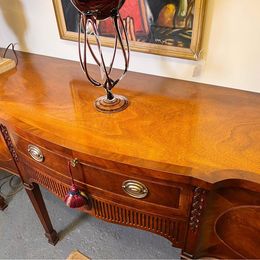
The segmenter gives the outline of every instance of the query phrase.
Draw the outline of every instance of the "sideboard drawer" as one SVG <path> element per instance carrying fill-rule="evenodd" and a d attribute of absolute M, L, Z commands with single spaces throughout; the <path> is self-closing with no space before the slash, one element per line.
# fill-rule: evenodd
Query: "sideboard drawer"
<path fill-rule="evenodd" d="M 130 165 L 127 172 L 123 172 L 111 171 L 80 160 L 79 157 L 79 163 L 72 169 L 73 177 L 82 187 L 86 187 L 94 196 L 96 191 L 102 191 L 105 197 L 107 192 L 112 194 L 113 199 L 118 201 L 122 200 L 128 204 L 139 208 L 146 207 L 150 209 L 156 208 L 156 213 L 171 210 L 175 215 L 188 216 L 189 204 L 192 192 L 189 185 L 159 180 L 143 176 L 140 170 L 140 176 L 131 174 L 131 169 Z M 68 170 L 68 162 L 73 158 L 72 153 L 68 152 L 58 151 L 52 152 L 50 149 L 54 147 L 43 147 L 35 142 L 31 142 L 19 136 L 15 136 L 16 147 L 18 151 L 32 167 L 50 174 L 54 177 L 62 178 L 65 184 L 70 183 L 70 176 Z"/>
<path fill-rule="evenodd" d="M 131 176 L 131 173 L 120 173 L 108 171 L 100 168 L 95 167 L 91 165 L 82 164 L 79 165 L 81 176 L 77 175 L 79 180 L 83 177 L 87 183 L 87 184 L 105 191 L 108 191 L 124 197 L 124 198 L 128 199 L 134 203 L 141 202 L 149 203 L 151 206 L 154 205 L 175 209 L 177 213 L 177 211 L 188 212 L 188 208 L 185 202 L 189 201 L 190 194 L 191 195 L 189 186 L 179 184 L 175 183 L 164 183 L 161 181 L 152 181 L 148 179 L 143 179 L 140 174 L 139 178 Z"/>
<path fill-rule="evenodd" d="M 67 155 L 69 154 L 53 152 L 48 149 L 45 147 L 43 147 L 37 143 L 29 141 L 19 136 L 15 135 L 14 136 L 15 142 L 18 153 L 20 153 L 26 158 L 28 158 L 28 162 L 35 166 L 36 165 L 37 165 L 41 167 L 46 167 L 57 172 L 61 173 L 66 175 L 68 171 L 67 164 L 68 166 L 68 161 L 71 160 L 71 156 Z"/>

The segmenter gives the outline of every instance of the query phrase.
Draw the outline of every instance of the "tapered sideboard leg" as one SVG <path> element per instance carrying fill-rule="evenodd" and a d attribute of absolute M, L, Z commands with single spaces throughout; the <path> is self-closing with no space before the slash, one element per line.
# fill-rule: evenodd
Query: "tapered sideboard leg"
<path fill-rule="evenodd" d="M 4 210 L 7 206 L 5 199 L 1 196 L 0 197 L 0 210 Z"/>
<path fill-rule="evenodd" d="M 54 230 L 47 211 L 41 192 L 38 184 L 33 183 L 30 187 L 25 187 L 27 193 L 40 220 L 43 226 L 45 231 L 45 235 L 48 239 L 48 242 L 53 245 L 57 243 L 59 239 L 56 231 Z"/>

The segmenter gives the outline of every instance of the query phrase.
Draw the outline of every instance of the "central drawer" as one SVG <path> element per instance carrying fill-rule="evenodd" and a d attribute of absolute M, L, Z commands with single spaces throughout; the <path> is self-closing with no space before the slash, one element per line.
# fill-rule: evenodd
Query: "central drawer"
<path fill-rule="evenodd" d="M 121 196 L 127 198 L 134 203 L 139 202 L 144 202 L 149 203 L 151 207 L 154 205 L 165 207 L 182 211 L 184 209 L 183 200 L 184 197 L 188 197 L 189 190 L 185 187 L 177 184 L 173 184 L 169 185 L 160 183 L 159 181 L 155 182 L 148 179 L 139 178 L 131 176 L 131 173 L 121 173 L 108 171 L 94 166 L 81 163 L 76 168 L 80 169 L 80 171 L 74 170 L 78 180 L 82 181 L 93 187 L 97 187 L 103 191 L 107 191 Z"/>
<path fill-rule="evenodd" d="M 192 192 L 189 185 L 171 182 L 170 183 L 165 180 L 150 178 L 146 176 L 142 176 L 142 170 L 138 176 L 131 174 L 131 166 L 127 172 L 120 172 L 108 170 L 98 166 L 98 167 L 88 162 L 82 161 L 79 158 L 76 166 L 71 168 L 74 179 L 81 187 L 85 187 L 86 191 L 91 195 L 97 194 L 107 199 L 109 198 L 114 201 L 151 212 L 152 211 L 161 214 L 169 214 L 169 209 L 173 215 L 188 216 L 189 206 Z M 47 174 L 50 173 L 55 178 L 57 177 L 65 183 L 70 183 L 68 167 L 68 162 L 73 158 L 72 153 L 54 149 L 55 152 L 51 151 L 49 147 L 43 147 L 35 142 L 31 142 L 19 136 L 15 136 L 15 142 L 17 150 L 33 168 L 37 168 L 43 171 Z"/>

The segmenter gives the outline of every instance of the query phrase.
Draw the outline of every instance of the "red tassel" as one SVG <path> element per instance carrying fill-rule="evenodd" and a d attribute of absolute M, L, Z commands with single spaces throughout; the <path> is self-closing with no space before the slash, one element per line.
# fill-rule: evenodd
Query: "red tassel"
<path fill-rule="evenodd" d="M 68 165 L 68 169 L 72 180 L 72 185 L 70 188 L 70 189 L 65 197 L 64 201 L 67 206 L 71 208 L 78 208 L 83 206 L 88 205 L 88 199 L 87 195 L 79 190 L 76 186 L 74 182 L 74 181 L 71 170 L 71 164 L 69 161 Z"/>
<path fill-rule="evenodd" d="M 79 189 L 73 184 L 65 197 L 65 200 L 64 200 L 67 206 L 71 208 L 78 208 L 83 206 L 87 204 L 87 198 L 83 196 L 82 195 Z"/>

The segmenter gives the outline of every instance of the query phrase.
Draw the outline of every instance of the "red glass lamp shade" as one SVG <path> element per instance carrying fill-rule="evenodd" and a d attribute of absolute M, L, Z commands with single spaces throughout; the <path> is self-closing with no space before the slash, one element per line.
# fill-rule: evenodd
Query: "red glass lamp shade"
<path fill-rule="evenodd" d="M 72 4 L 82 13 L 86 15 L 95 16 L 98 20 L 102 20 L 112 16 L 112 17 L 116 15 L 123 4 L 124 4 L 125 0 L 71 0 Z"/>

